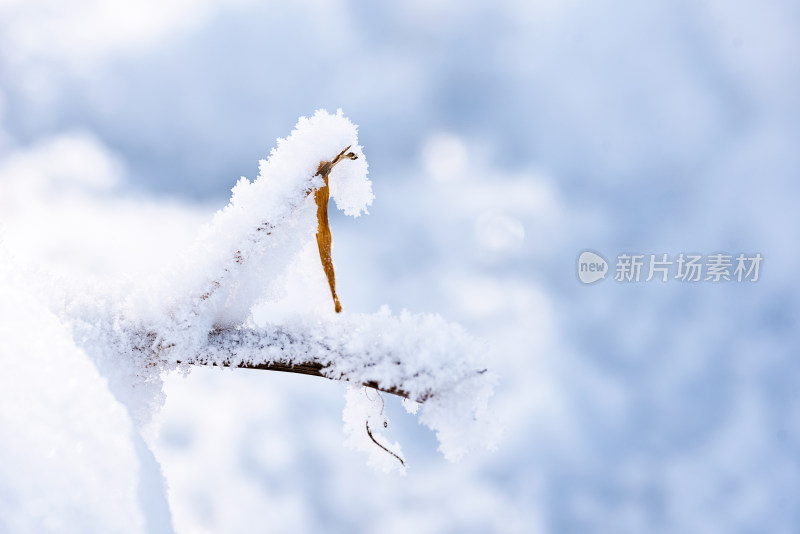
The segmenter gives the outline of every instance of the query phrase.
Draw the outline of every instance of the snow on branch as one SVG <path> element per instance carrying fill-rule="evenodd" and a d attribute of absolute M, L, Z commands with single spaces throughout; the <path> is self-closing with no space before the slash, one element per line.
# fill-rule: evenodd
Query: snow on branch
<path fill-rule="evenodd" d="M 150 392 L 152 398 L 143 404 L 157 404 L 161 398 L 160 377 L 165 370 L 200 365 L 254 368 L 314 375 L 370 387 L 423 403 L 419 420 L 436 431 L 445 457 L 456 458 L 473 447 L 491 445 L 498 439 L 485 407 L 493 388 L 493 378 L 482 362 L 485 347 L 462 329 L 436 315 L 393 314 L 385 307 L 375 314 L 342 314 L 335 286 L 327 212 L 328 196 L 349 216 L 365 214 L 373 198 L 362 148 L 358 143 L 356 126 L 339 112 L 333 115 L 321 110 L 310 118 L 301 118 L 289 137 L 280 140 L 267 161 L 261 161 L 259 176 L 252 182 L 243 177 L 233 189 L 230 203 L 203 228 L 193 248 L 186 254 L 183 266 L 133 294 L 105 300 L 75 298 L 66 304 L 76 339 L 95 360 L 121 400 L 126 400 L 135 416 L 143 401 L 130 391 Z M 277 302 L 285 293 L 285 277 L 308 247 L 315 245 L 335 307 L 301 314 L 287 313 L 271 324 L 256 324 L 252 310 L 258 303 Z M 382 403 L 373 398 L 349 391 L 344 426 L 353 434 L 347 442 L 370 453 L 372 463 L 382 464 L 373 454 L 376 449 L 387 451 L 405 467 L 397 445 L 390 444 L 378 431 L 387 425 Z"/>
<path fill-rule="evenodd" d="M 299 321 L 293 324 L 269 328 L 248 328 L 215 330 L 209 333 L 207 348 L 186 363 L 293 372 L 359 384 L 422 403 L 437 394 L 443 394 L 458 383 L 486 372 L 476 362 L 481 345 L 456 326 L 448 324 L 437 316 L 414 316 L 408 313 L 393 317 L 387 308 L 383 308 L 377 315 L 356 314 L 332 321 L 311 323 Z M 448 358 L 444 351 L 455 351 L 455 358 Z"/>

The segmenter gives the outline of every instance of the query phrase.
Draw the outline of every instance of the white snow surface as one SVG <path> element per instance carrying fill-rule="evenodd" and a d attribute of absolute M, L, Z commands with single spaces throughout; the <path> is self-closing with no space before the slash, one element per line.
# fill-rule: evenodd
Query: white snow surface
<path fill-rule="evenodd" d="M 44 304 L 26 284 L 4 253 L 0 264 L 0 352 L 0 455 L 0 532 L 173 532 L 163 479 L 158 465 L 133 424 L 125 408 L 111 394 L 104 379 L 82 349 L 73 341 L 70 330 Z"/>

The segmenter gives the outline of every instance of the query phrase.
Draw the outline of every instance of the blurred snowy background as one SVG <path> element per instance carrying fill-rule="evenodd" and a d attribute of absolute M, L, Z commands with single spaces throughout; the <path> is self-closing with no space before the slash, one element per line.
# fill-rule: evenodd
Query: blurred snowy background
<path fill-rule="evenodd" d="M 504 0 L 484 3 L 447 0 L 266 2 L 197 0 L 77 1 L 0 0 L 0 250 L 31 273 L 103 280 L 142 277 L 178 253 L 216 209 L 223 207 L 238 176 L 256 177 L 258 163 L 303 114 L 340 107 L 358 126 L 376 196 L 369 216 L 353 220 L 335 212 L 331 221 L 339 293 L 346 312 L 373 312 L 386 303 L 394 310 L 435 311 L 491 341 L 493 366 L 502 379 L 492 404 L 507 428 L 501 449 L 449 464 L 437 453 L 435 437 L 389 398 L 390 438 L 400 440 L 411 468 L 404 478 L 373 473 L 361 455 L 345 448 L 342 430 L 343 384 L 257 371 L 199 370 L 167 379 L 165 407 L 144 435 L 165 477 L 176 532 L 528 532 L 796 532 L 800 526 L 800 342 L 796 276 L 800 189 L 800 5 L 790 1 L 666 1 Z M 766 258 L 756 284 L 578 284 L 574 260 L 585 247 L 605 253 L 759 252 Z M 100 469 L 120 484 L 158 469 L 135 439 L 127 455 L 141 462 Z M 9 507 L 25 499 L 15 478 L 30 474 L 7 466 L 0 471 L 0 494 Z M 118 494 L 87 486 L 75 494 L 104 508 Z M 0 428 L 6 451 L 16 441 L 11 428 Z M 1 307 L 4 322 L 19 312 Z M 127 514 L 107 507 L 109 518 Z"/>

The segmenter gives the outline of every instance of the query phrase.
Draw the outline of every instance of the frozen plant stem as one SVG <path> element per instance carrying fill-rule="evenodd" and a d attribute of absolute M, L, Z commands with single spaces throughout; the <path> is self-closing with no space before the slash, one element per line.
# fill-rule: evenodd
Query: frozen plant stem
<path fill-rule="evenodd" d="M 425 402 L 434 392 L 426 391 L 411 395 L 402 382 L 391 384 L 382 383 L 368 372 L 355 374 L 349 372 L 337 371 L 331 368 L 331 360 L 357 358 L 358 354 L 329 347 L 312 336 L 280 329 L 267 330 L 251 329 L 216 329 L 209 333 L 206 347 L 186 362 L 193 365 L 207 365 L 284 372 L 314 376 L 360 384 L 364 386 L 419 402 Z M 269 359 L 264 359 L 264 355 L 270 351 L 280 351 Z M 299 353 L 306 356 L 298 359 L 294 355 Z M 401 362 L 396 361 L 397 368 L 401 368 Z M 146 345 L 148 341 L 141 341 L 141 345 Z"/>
<path fill-rule="evenodd" d="M 316 325 L 309 331 L 287 330 L 275 325 L 266 329 L 245 328 L 241 326 L 217 325 L 208 334 L 203 344 L 192 353 L 175 359 L 191 365 L 205 365 L 284 372 L 316 376 L 358 384 L 422 403 L 440 393 L 436 388 L 418 386 L 417 382 L 430 380 L 436 372 L 423 366 L 407 374 L 403 358 L 397 356 L 393 347 L 377 348 L 381 341 L 380 334 L 369 338 L 358 351 L 352 352 L 344 346 L 330 346 L 325 335 L 319 335 Z M 325 184 L 316 189 L 309 185 L 304 194 L 310 196 L 313 192 L 317 210 L 317 242 L 323 269 L 327 277 L 336 312 L 342 309 L 335 288 L 335 281 L 331 255 L 331 234 L 328 221 L 327 207 L 330 196 L 329 176 L 334 167 L 342 161 L 359 159 L 349 145 L 329 161 L 320 161 L 315 176 L 321 176 Z M 155 359 L 164 359 L 161 350 L 174 347 L 159 345 L 157 332 L 147 332 L 138 346 L 155 348 Z M 340 325 L 341 331 L 329 332 L 327 339 L 339 339 L 346 332 L 349 337 L 363 325 L 358 318 L 356 324 Z M 450 373 L 468 379 L 484 373 L 485 369 L 458 369 L 449 367 Z M 262 238 L 269 238 L 280 224 L 269 222 L 258 227 Z M 215 280 L 209 292 L 201 294 L 200 301 L 204 302 L 223 285 Z M 237 267 L 245 262 L 243 255 L 237 251 L 234 260 Z M 348 366 L 336 365 L 336 363 L 361 361 L 364 365 Z M 377 363 L 389 364 L 380 370 L 376 367 Z M 418 330 L 415 324 L 413 334 L 409 333 L 413 339 Z M 385 379 L 387 371 L 393 380 Z M 437 334 L 441 334 L 441 329 L 437 326 Z M 472 347 L 461 349 L 471 351 Z"/>
<path fill-rule="evenodd" d="M 437 314 L 392 313 L 387 305 L 372 313 L 341 313 L 332 263 L 328 203 L 331 199 L 345 215 L 357 217 L 366 212 L 374 197 L 366 159 L 358 142 L 357 127 L 339 111 L 334 115 L 320 109 L 310 118 L 302 117 L 290 135 L 279 140 L 267 160 L 260 160 L 258 176 L 252 180 L 241 177 L 231 191 L 230 201 L 202 229 L 180 264 L 136 289 L 125 283 L 106 294 L 64 291 L 53 298 L 53 307 L 63 315 L 77 347 L 90 356 L 121 402 L 125 402 L 138 424 L 146 424 L 163 398 L 163 373 L 201 365 L 294 373 L 347 382 L 347 405 L 343 417 L 349 445 L 370 454 L 370 463 L 382 469 L 404 468 L 402 450 L 382 435 L 387 423 L 374 404 L 356 394 L 362 385 L 424 404 L 404 404 L 409 412 L 419 411 L 420 422 L 435 431 L 445 457 L 455 460 L 476 446 L 492 446 L 496 440 L 487 405 L 496 378 L 483 368 L 488 346 Z M 297 287 L 296 270 L 305 275 L 308 249 L 315 237 L 335 310 L 332 316 L 324 298 L 320 310 L 301 310 L 311 303 L 287 302 L 306 291 Z M 262 322 L 257 306 L 273 303 Z"/>
<path fill-rule="evenodd" d="M 329 284 L 335 308 L 336 313 L 340 313 L 342 308 L 335 290 L 335 277 L 331 254 L 332 239 L 328 219 L 327 207 L 330 195 L 329 184 L 329 174 L 335 165 L 345 159 L 356 160 L 357 156 L 352 152 L 346 153 L 350 146 L 343 150 L 330 162 L 321 161 L 316 174 L 322 177 L 325 185 L 315 191 L 315 199 L 317 206 L 318 229 L 316 235 L 321 262 Z"/>

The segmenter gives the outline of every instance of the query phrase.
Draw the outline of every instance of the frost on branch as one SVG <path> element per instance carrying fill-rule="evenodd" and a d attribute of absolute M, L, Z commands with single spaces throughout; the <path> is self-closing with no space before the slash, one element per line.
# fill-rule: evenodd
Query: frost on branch
<path fill-rule="evenodd" d="M 289 371 L 351 382 L 345 418 L 349 444 L 388 456 L 391 465 L 405 467 L 398 446 L 383 438 L 383 411 L 368 410 L 379 393 L 364 394 L 360 384 L 421 402 L 420 421 L 436 432 L 443 454 L 453 460 L 475 446 L 492 445 L 498 433 L 490 427 L 486 406 L 494 381 L 481 362 L 483 347 L 459 327 L 435 315 L 393 314 L 385 307 L 375 314 L 333 314 L 333 306 L 299 315 L 286 313 L 269 324 L 255 324 L 253 306 L 281 299 L 281 282 L 303 251 L 318 244 L 322 262 L 335 300 L 329 242 L 320 241 L 322 202 L 327 206 L 327 189 L 339 209 L 354 217 L 366 212 L 373 198 L 365 159 L 357 138 L 357 129 L 340 111 L 333 115 L 319 110 L 312 118 L 302 118 L 287 139 L 279 139 L 268 160 L 261 162 L 259 176 L 252 182 L 243 177 L 235 186 L 230 203 L 203 229 L 182 265 L 127 297 L 111 296 L 104 299 L 70 297 L 65 304 L 65 312 L 71 317 L 75 338 L 94 359 L 117 395 L 142 422 L 161 401 L 160 375 L 166 370 L 198 364 Z"/>

